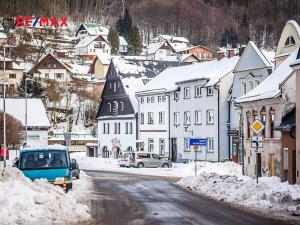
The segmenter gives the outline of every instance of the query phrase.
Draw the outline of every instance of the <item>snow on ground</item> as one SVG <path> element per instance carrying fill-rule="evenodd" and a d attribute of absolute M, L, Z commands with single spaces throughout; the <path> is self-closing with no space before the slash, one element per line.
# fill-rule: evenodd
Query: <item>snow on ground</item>
<path fill-rule="evenodd" d="M 46 180 L 42 179 L 32 182 L 31 180 L 24 176 L 22 172 L 15 168 L 10 166 L 12 160 L 10 160 L 2 175 L 3 165 L 0 161 L 0 188 L 1 192 L 0 197 L 0 210 L 1 224 L 31 224 L 35 223 L 40 224 L 73 224 L 91 220 L 88 207 L 84 204 L 78 203 L 83 201 L 83 195 L 85 188 L 90 188 L 91 184 L 87 177 L 83 175 L 79 181 L 74 181 L 74 189 L 65 195 L 62 188 L 48 183 Z M 11 152 L 11 156 L 14 156 L 13 152 Z"/>
<path fill-rule="evenodd" d="M 89 157 L 85 156 L 85 151 L 80 153 L 72 153 L 70 157 L 76 159 L 81 169 L 88 170 L 97 170 L 117 172 L 129 173 L 146 175 L 176 177 L 180 177 L 178 178 L 189 176 L 193 176 L 195 168 L 194 163 L 185 164 L 179 163 L 172 163 L 172 168 L 128 168 L 120 167 L 117 160 L 110 158 L 99 158 Z M 199 173 L 206 172 L 217 171 L 220 173 L 224 172 L 227 174 L 234 174 L 241 173 L 241 169 L 236 167 L 235 164 L 229 162 L 228 164 L 220 163 L 198 162 L 197 165 L 198 171 Z"/>
<path fill-rule="evenodd" d="M 190 191 L 219 200 L 252 208 L 253 209 L 268 209 L 274 211 L 279 211 L 283 210 L 287 211 L 300 213 L 300 185 L 289 185 L 288 182 L 281 182 L 278 177 L 260 177 L 257 185 L 256 180 L 247 176 L 243 176 L 241 172 L 241 165 L 233 163 L 227 162 L 224 163 L 211 164 L 209 163 L 200 163 L 200 169 L 197 177 L 188 176 L 177 182 L 178 185 Z"/>

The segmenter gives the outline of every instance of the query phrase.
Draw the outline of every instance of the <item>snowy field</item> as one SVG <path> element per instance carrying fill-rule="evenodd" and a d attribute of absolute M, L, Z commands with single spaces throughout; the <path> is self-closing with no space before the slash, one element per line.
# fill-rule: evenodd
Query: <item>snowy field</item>
<path fill-rule="evenodd" d="M 84 195 L 85 191 L 91 184 L 84 172 L 81 176 L 80 181 L 74 181 L 73 186 L 73 190 L 65 194 L 62 188 L 50 184 L 45 180 L 41 179 L 33 182 L 24 176 L 22 172 L 15 168 L 11 167 L 11 161 L 9 161 L 7 166 L 3 173 L 3 165 L 0 161 L 0 188 L 1 192 L 0 197 L 0 210 L 1 224 L 9 225 L 10 224 L 34 224 L 34 223 L 43 225 L 54 224 L 73 224 L 91 220 L 88 206 L 82 203 L 86 197 Z"/>
<path fill-rule="evenodd" d="M 242 174 L 242 169 L 240 165 L 232 162 L 217 163 L 201 162 L 197 162 L 197 177 L 194 176 L 194 163 L 184 164 L 180 164 L 174 163 L 172 168 L 123 168 L 118 166 L 117 160 L 100 158 L 90 158 L 85 156 L 81 153 L 73 155 L 73 158 L 76 158 L 81 168 L 81 169 L 119 172 L 157 176 L 177 177 L 180 179 L 176 184 L 189 191 L 210 197 L 218 200 L 250 208 L 257 211 L 270 212 L 289 214 L 300 214 L 300 185 L 289 185 L 288 182 L 280 182 L 279 177 L 261 177 L 256 185 L 256 180 Z"/>

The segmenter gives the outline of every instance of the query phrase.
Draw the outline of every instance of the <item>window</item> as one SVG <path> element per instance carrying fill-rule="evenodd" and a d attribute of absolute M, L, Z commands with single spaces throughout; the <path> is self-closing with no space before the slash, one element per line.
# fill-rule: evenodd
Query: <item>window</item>
<path fill-rule="evenodd" d="M 180 125 L 180 113 L 178 112 L 174 112 L 174 125 Z"/>
<path fill-rule="evenodd" d="M 163 50 L 161 49 L 159 49 L 159 53 L 163 53 Z"/>
<path fill-rule="evenodd" d="M 190 147 L 189 138 L 184 138 L 184 151 L 190 151 Z"/>
<path fill-rule="evenodd" d="M 147 103 L 150 103 L 151 99 L 150 97 L 147 97 Z"/>
<path fill-rule="evenodd" d="M 148 124 L 154 124 L 154 113 L 152 112 L 148 112 Z"/>
<path fill-rule="evenodd" d="M 45 73 L 45 79 L 49 79 L 49 73 Z"/>
<path fill-rule="evenodd" d="M 274 133 L 275 129 L 274 131 L 275 125 L 275 109 L 274 111 L 271 107 L 269 114 L 270 112 L 269 118 L 270 116 L 270 138 L 274 138 Z"/>
<path fill-rule="evenodd" d="M 148 140 L 148 152 L 154 152 L 154 139 L 150 138 Z"/>
<path fill-rule="evenodd" d="M 165 112 L 159 112 L 159 124 L 164 124 L 165 122 Z"/>
<path fill-rule="evenodd" d="M 249 81 L 249 91 L 253 89 L 254 88 L 254 84 L 253 81 Z"/>
<path fill-rule="evenodd" d="M 214 139 L 212 138 L 208 138 L 208 151 L 214 151 Z"/>
<path fill-rule="evenodd" d="M 124 111 L 124 102 L 120 102 L 121 111 Z"/>
<path fill-rule="evenodd" d="M 166 96 L 164 96 L 166 95 L 162 96 L 162 101 L 165 102 L 166 102 Z"/>
<path fill-rule="evenodd" d="M 243 95 L 247 93 L 247 87 L 246 82 L 241 82 L 241 95 Z"/>
<path fill-rule="evenodd" d="M 164 155 L 165 153 L 165 140 L 163 139 L 159 139 L 159 153 L 160 155 Z"/>
<path fill-rule="evenodd" d="M 250 128 L 251 122 L 250 121 L 251 117 L 251 113 L 248 111 L 246 114 L 247 121 L 247 125 L 246 130 L 247 128 L 246 138 L 248 138 L 249 140 L 250 136 L 250 131 L 251 133 Z"/>
<path fill-rule="evenodd" d="M 212 96 L 213 94 L 213 88 L 211 87 L 207 87 L 207 96 Z"/>
<path fill-rule="evenodd" d="M 9 79 L 16 79 L 16 74 L 9 74 Z"/>
<path fill-rule="evenodd" d="M 174 94 L 174 100 L 179 100 L 179 91 L 175 91 Z"/>
<path fill-rule="evenodd" d="M 112 109 L 111 108 L 111 103 L 108 103 L 108 110 L 110 113 Z"/>
<path fill-rule="evenodd" d="M 214 122 L 214 111 L 212 110 L 207 110 L 207 124 L 213 124 Z"/>
<path fill-rule="evenodd" d="M 103 123 L 103 134 L 109 134 L 110 130 L 109 129 L 109 123 Z"/>
<path fill-rule="evenodd" d="M 196 98 L 201 97 L 202 93 L 201 95 L 201 86 L 195 86 L 195 96 Z"/>
<path fill-rule="evenodd" d="M 125 125 L 125 134 L 128 134 L 128 122 L 126 122 Z"/>
<path fill-rule="evenodd" d="M 200 111 L 195 111 L 195 124 L 202 124 L 202 112 Z"/>
<path fill-rule="evenodd" d="M 155 101 L 155 99 L 153 95 L 151 98 L 151 103 L 154 103 Z"/>
<path fill-rule="evenodd" d="M 62 80 L 64 79 L 64 74 L 62 73 L 55 73 L 54 76 L 55 74 L 55 79 Z"/>
<path fill-rule="evenodd" d="M 117 83 L 115 81 L 113 84 L 113 91 L 116 92 L 117 87 Z"/>
<path fill-rule="evenodd" d="M 129 124 L 129 134 L 133 134 L 133 123 L 131 121 Z"/>
<path fill-rule="evenodd" d="M 265 127 L 266 123 L 266 109 L 267 108 L 263 107 L 260 113 L 261 115 L 261 121 L 264 125 Z M 263 129 L 261 133 L 262 136 L 265 137 L 265 129 Z"/>
<path fill-rule="evenodd" d="M 285 47 L 292 46 L 290 45 L 295 45 L 295 41 L 293 37 L 291 36 L 290 36 L 286 39 L 285 46 Z"/>
<path fill-rule="evenodd" d="M 114 131 L 114 134 L 120 134 L 120 123 L 114 123 L 114 129 L 115 127 Z"/>
<path fill-rule="evenodd" d="M 144 113 L 141 113 L 140 116 L 140 123 L 143 124 L 144 124 Z"/>
<path fill-rule="evenodd" d="M 117 113 L 118 111 L 118 102 L 116 101 L 114 101 L 114 104 L 113 109 L 114 113 Z"/>
<path fill-rule="evenodd" d="M 56 64 L 53 64 L 53 68 L 56 68 Z"/>
<path fill-rule="evenodd" d="M 162 100 L 162 96 L 158 96 L 158 102 L 161 102 Z"/>
<path fill-rule="evenodd" d="M 258 86 L 260 84 L 260 80 L 255 80 L 255 86 Z"/>
<path fill-rule="evenodd" d="M 140 100 L 141 104 L 145 103 L 144 102 L 144 98 L 142 96 Z"/>
<path fill-rule="evenodd" d="M 191 113 L 189 112 L 184 112 L 184 124 L 187 125 L 191 124 Z"/>
<path fill-rule="evenodd" d="M 189 99 L 190 97 L 190 88 L 189 87 L 185 87 L 184 90 L 184 99 Z"/>

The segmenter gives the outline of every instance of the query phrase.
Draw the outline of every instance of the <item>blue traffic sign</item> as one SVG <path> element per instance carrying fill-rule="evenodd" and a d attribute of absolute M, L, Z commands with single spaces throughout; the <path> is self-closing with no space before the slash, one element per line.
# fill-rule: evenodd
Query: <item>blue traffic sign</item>
<path fill-rule="evenodd" d="M 191 146 L 207 146 L 207 139 L 205 138 L 190 138 L 190 141 L 189 142 Z"/>

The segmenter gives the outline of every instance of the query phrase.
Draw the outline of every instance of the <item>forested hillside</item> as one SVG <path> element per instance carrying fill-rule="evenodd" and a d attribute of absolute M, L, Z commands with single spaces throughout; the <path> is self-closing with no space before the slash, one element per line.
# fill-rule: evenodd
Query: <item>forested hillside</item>
<path fill-rule="evenodd" d="M 68 15 L 77 23 L 84 21 L 106 23 L 113 25 L 118 18 L 122 14 L 125 7 L 129 7 L 134 23 L 138 25 L 143 35 L 144 40 L 147 41 L 150 37 L 159 33 L 165 33 L 189 37 L 192 44 L 202 44 L 214 47 L 217 45 L 244 43 L 249 39 L 253 40 L 260 46 L 269 48 L 273 48 L 278 40 L 281 30 L 285 22 L 290 19 L 294 19 L 300 21 L 300 0 L 150 0 L 50 0 L 34 0 L 30 1 L 22 0 L 0 0 L 0 11 L 2 16 L 6 17 L 20 15 Z"/>

